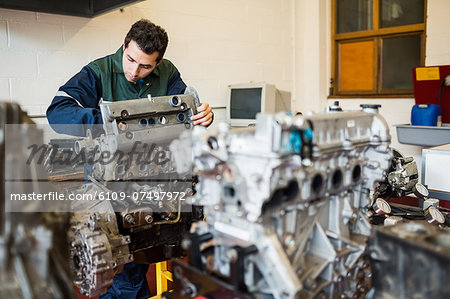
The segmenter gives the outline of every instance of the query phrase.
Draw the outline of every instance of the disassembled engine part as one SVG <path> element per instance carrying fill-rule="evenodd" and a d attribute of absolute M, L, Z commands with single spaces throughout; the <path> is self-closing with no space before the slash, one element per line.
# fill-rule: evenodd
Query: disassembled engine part
<path fill-rule="evenodd" d="M 109 287 L 113 282 L 114 274 L 118 266 L 133 261 L 133 256 L 130 254 L 128 246 L 130 240 L 130 236 L 122 236 L 119 232 L 113 211 L 104 211 L 101 206 L 97 208 L 104 213 L 92 213 L 78 212 L 73 215 L 71 221 L 71 230 L 69 234 L 73 270 L 76 275 L 74 283 L 80 288 L 80 292 L 90 297 L 98 296 L 106 292 Z M 103 205 L 107 205 L 107 202 L 102 202 Z"/>
<path fill-rule="evenodd" d="M 333 113 L 291 117 L 283 114 L 271 115 L 258 115 L 256 126 L 243 129 L 230 129 L 225 123 L 207 131 L 195 127 L 192 135 L 184 134 L 170 146 L 180 173 L 186 173 L 192 166 L 199 179 L 193 201 L 205 206 L 206 222 L 195 224 L 184 244 L 188 251 L 189 265 L 179 265 L 175 270 L 175 297 L 188 298 L 193 295 L 219 299 L 226 294 L 239 298 L 250 296 L 260 298 L 333 298 L 341 296 L 363 298 L 370 287 L 368 280 L 370 269 L 368 261 L 364 254 L 371 227 L 365 214 L 374 201 L 376 183 L 384 180 L 393 156 L 389 146 L 390 138 L 388 126 L 379 114 L 360 112 L 337 112 Z M 186 162 L 186 148 L 193 148 L 194 159 L 193 166 Z"/>
<path fill-rule="evenodd" d="M 425 222 L 414 221 L 385 227 L 378 226 L 374 227 L 374 233 L 369 242 L 369 251 L 371 252 L 373 288 L 367 298 L 447 298 L 450 293 L 450 286 L 448 279 L 450 272 L 450 233 L 448 229 L 440 229 Z"/>
<path fill-rule="evenodd" d="M 429 192 L 427 188 L 422 184 L 420 183 L 416 183 L 412 189 L 414 194 L 419 198 L 424 198 L 429 196 Z"/>
<path fill-rule="evenodd" d="M 82 195 L 93 200 L 76 201 L 73 206 L 72 228 L 69 236 L 71 243 L 71 253 L 75 282 L 80 288 L 80 292 L 89 296 L 97 296 L 106 292 L 113 282 L 115 270 L 123 264 L 133 261 L 152 263 L 183 256 L 181 241 L 184 234 L 188 233 L 192 221 L 202 220 L 202 208 L 190 205 L 185 199 L 192 194 L 193 182 L 191 173 L 181 176 L 176 173 L 169 145 L 181 132 L 190 131 L 193 127 L 190 117 L 197 112 L 197 99 L 190 94 L 123 101 L 124 102 L 100 103 L 103 121 L 103 128 L 87 132 L 87 137 L 76 141 L 74 151 L 77 155 L 86 155 L 91 163 L 92 171 L 86 176 L 90 181 L 79 187 L 68 189 L 67 193 L 73 196 Z M 93 138 L 101 132 L 100 137 Z"/>
<path fill-rule="evenodd" d="M 374 210 L 376 214 L 380 215 L 383 214 L 387 214 L 391 213 L 391 208 L 389 204 L 384 199 L 380 198 L 378 198 L 375 203 L 373 207 Z"/>
<path fill-rule="evenodd" d="M 443 214 L 435 207 L 433 206 L 431 206 L 426 210 L 425 215 L 425 219 L 431 224 L 441 224 L 445 223 L 445 218 Z"/>
<path fill-rule="evenodd" d="M 425 186 L 424 186 L 418 182 L 418 171 L 416 163 L 412 157 L 405 157 L 398 151 L 394 149 L 393 151 L 394 155 L 391 165 L 383 182 L 380 182 L 376 189 L 378 197 L 388 199 L 392 197 L 401 197 L 413 193 L 422 198 L 428 195 L 428 191 Z"/>

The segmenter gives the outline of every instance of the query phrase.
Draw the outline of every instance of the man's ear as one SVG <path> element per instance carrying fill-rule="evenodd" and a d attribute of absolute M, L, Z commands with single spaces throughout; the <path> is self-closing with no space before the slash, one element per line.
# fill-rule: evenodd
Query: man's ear
<path fill-rule="evenodd" d="M 164 59 L 163 57 L 157 64 L 156 66 L 158 66 Z"/>
<path fill-rule="evenodd" d="M 123 46 L 123 51 L 125 51 L 125 43 L 123 43 L 122 48 Z"/>

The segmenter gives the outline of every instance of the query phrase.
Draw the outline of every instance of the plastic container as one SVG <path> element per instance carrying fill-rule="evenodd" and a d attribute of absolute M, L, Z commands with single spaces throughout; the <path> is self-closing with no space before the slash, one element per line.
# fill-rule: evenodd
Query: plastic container
<path fill-rule="evenodd" d="M 404 144 L 416 145 L 423 146 L 435 146 L 450 143 L 450 127 L 423 126 L 413 126 L 406 124 L 404 125 L 395 125 L 397 132 L 397 136 L 399 143 Z"/>
<path fill-rule="evenodd" d="M 441 108 L 439 105 L 429 104 L 417 104 L 413 106 L 411 113 L 411 124 L 415 126 L 437 126 L 439 117 L 441 114 Z"/>

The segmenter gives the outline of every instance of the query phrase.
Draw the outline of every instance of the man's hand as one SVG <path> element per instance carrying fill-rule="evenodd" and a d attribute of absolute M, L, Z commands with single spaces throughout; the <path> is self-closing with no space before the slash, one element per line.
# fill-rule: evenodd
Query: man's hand
<path fill-rule="evenodd" d="M 192 116 L 191 120 L 195 121 L 192 123 L 195 125 L 201 124 L 199 125 L 205 126 L 209 125 L 212 121 L 213 117 L 212 110 L 208 103 L 201 103 L 201 104 L 198 108 L 197 106 L 197 111 L 198 113 Z"/>

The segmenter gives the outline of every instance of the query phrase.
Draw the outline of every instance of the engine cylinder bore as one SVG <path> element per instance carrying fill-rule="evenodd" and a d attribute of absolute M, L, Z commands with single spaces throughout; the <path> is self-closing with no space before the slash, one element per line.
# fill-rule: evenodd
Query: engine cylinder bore
<path fill-rule="evenodd" d="M 336 169 L 333 173 L 331 179 L 331 186 L 333 189 L 337 189 L 341 187 L 343 180 L 343 174 L 341 170 L 340 169 Z"/>
<path fill-rule="evenodd" d="M 224 186 L 223 190 L 224 194 L 225 197 L 234 198 L 236 194 L 235 188 L 232 186 Z"/>
<path fill-rule="evenodd" d="M 183 122 L 186 118 L 184 114 L 182 113 L 178 113 L 176 117 L 179 122 Z"/>
<path fill-rule="evenodd" d="M 312 180 L 311 187 L 312 192 L 317 195 L 318 194 L 323 190 L 324 184 L 324 180 L 322 175 L 320 174 L 316 174 L 313 178 Z"/>
<path fill-rule="evenodd" d="M 207 140 L 208 146 L 213 150 L 217 150 L 219 147 L 218 141 L 216 137 L 212 136 L 210 136 Z"/>
<path fill-rule="evenodd" d="M 299 188 L 298 182 L 294 180 L 292 180 L 286 186 L 275 191 L 270 199 L 270 200 L 263 204 L 262 209 L 263 214 L 267 209 L 278 206 L 279 205 L 285 202 L 288 202 L 298 197 L 300 189 Z"/>
<path fill-rule="evenodd" d="M 148 123 L 147 119 L 140 119 L 139 122 L 139 126 L 142 127 L 146 127 Z"/>
<path fill-rule="evenodd" d="M 283 201 L 289 201 L 296 198 L 298 196 L 299 192 L 299 187 L 297 181 L 293 181 L 295 180 L 291 181 L 290 181 L 286 188 L 280 189 L 284 192 L 282 192 L 283 197 Z"/>
<path fill-rule="evenodd" d="M 169 101 L 170 105 L 173 105 L 171 106 L 176 107 L 180 106 L 181 102 L 181 100 L 178 96 L 174 96 L 170 98 Z"/>
<path fill-rule="evenodd" d="M 357 164 L 358 165 L 355 165 L 352 171 L 352 182 L 354 183 L 358 183 L 360 181 L 362 173 L 361 165 Z"/>
<path fill-rule="evenodd" d="M 167 124 L 168 120 L 167 117 L 163 116 L 160 116 L 158 120 L 160 124 L 164 124 L 163 125 Z"/>

